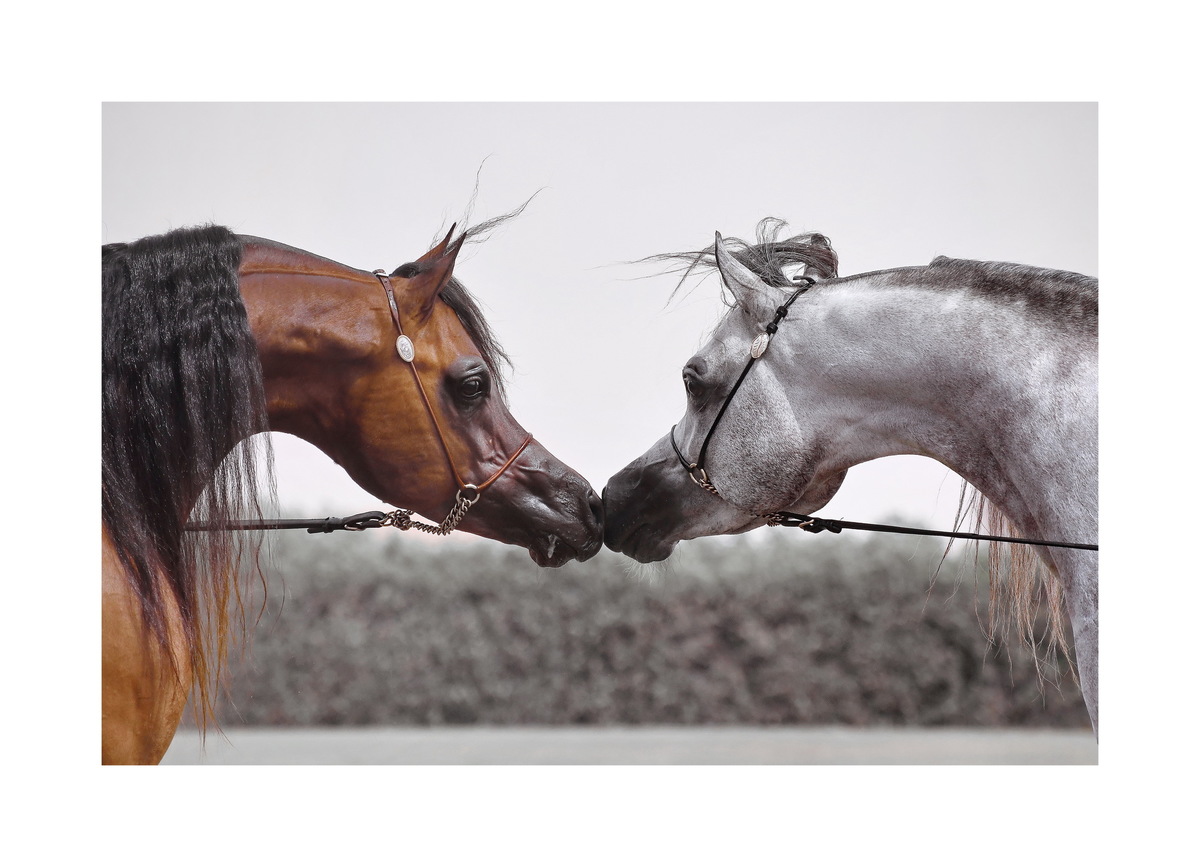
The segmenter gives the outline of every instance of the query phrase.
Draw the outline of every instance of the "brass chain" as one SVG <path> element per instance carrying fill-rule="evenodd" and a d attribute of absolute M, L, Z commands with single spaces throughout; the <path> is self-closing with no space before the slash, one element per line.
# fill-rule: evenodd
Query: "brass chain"
<path fill-rule="evenodd" d="M 408 509 L 399 509 L 387 514 L 381 522 L 379 526 L 391 526 L 401 530 L 414 529 L 434 535 L 449 535 L 465 517 L 470 508 L 479 500 L 480 493 L 475 485 L 467 485 L 456 493 L 456 503 L 447 516 L 439 525 L 432 525 L 412 518 L 413 511 Z M 463 496 L 465 490 L 471 490 L 475 495 L 469 499 Z"/>

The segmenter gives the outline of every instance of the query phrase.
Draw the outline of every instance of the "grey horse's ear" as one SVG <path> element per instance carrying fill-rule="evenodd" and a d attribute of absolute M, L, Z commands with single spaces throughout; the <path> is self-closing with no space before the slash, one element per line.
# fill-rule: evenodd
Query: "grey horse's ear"
<path fill-rule="evenodd" d="M 726 246 L 720 233 L 717 231 L 715 241 L 715 254 L 718 270 L 725 285 L 735 296 L 740 307 L 752 313 L 774 310 L 773 295 L 769 286 L 731 254 Z"/>

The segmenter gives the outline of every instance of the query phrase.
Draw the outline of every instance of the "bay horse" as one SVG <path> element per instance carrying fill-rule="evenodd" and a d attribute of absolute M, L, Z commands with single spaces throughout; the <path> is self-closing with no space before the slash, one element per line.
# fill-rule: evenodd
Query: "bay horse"
<path fill-rule="evenodd" d="M 910 453 L 936 459 L 962 476 L 976 526 L 1039 540 L 1095 543 L 1098 531 L 1098 281 L 1090 276 L 1013 264 L 938 258 L 927 264 L 837 278 L 837 256 L 824 236 L 815 233 L 777 240 L 784 222 L 770 218 L 759 223 L 756 244 L 720 237 L 705 250 L 650 258 L 689 262 L 680 284 L 692 273 L 719 272 L 728 309 L 703 347 L 682 368 L 686 407 L 682 420 L 643 454 L 611 478 L 605 487 L 606 545 L 643 563 L 666 559 L 680 540 L 744 532 L 769 523 L 782 510 L 807 516 L 829 503 L 850 467 L 880 457 Z M 1001 580 L 1001 550 L 991 550 L 992 626 L 1014 624 L 1026 641 L 1034 641 L 1034 614 L 1045 599 L 1053 642 L 1069 661 L 1063 618 L 1070 617 L 1079 683 L 1094 729 L 1098 733 L 1098 554 L 1093 550 L 1011 546 L 1007 580 Z"/>
<path fill-rule="evenodd" d="M 208 225 L 102 247 L 102 763 L 158 763 L 169 745 L 191 692 L 202 731 L 212 716 L 215 691 L 230 642 L 231 608 L 242 614 L 238 574 L 248 565 L 261 576 L 257 537 L 229 528 L 231 520 L 260 514 L 256 478 L 262 462 L 250 437 L 265 430 L 291 433 L 319 447 L 371 495 L 426 516 L 448 516 L 433 532 L 446 532 L 455 524 L 465 531 L 526 548 L 542 567 L 590 558 L 602 547 L 602 503 L 583 477 L 554 457 L 515 421 L 505 403 L 500 365 L 508 360 L 466 288 L 452 274 L 462 243 L 503 217 L 446 238 L 419 258 L 389 272 L 361 270 L 276 242 Z M 189 519 L 207 524 L 212 532 L 184 532 Z"/>

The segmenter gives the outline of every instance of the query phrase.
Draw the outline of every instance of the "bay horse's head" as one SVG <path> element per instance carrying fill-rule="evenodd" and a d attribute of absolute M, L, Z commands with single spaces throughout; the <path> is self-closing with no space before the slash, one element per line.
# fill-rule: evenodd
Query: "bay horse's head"
<path fill-rule="evenodd" d="M 729 308 L 704 346 L 682 368 L 686 408 L 682 419 L 642 455 L 612 477 L 604 490 L 607 546 L 644 563 L 667 558 L 679 541 L 703 536 L 741 533 L 766 524 L 765 513 L 785 509 L 814 511 L 830 500 L 844 479 L 844 471 L 822 476 L 816 460 L 796 460 L 796 444 L 810 441 L 780 380 L 779 351 L 765 352 L 775 337 L 779 311 L 812 282 L 804 273 L 820 278 L 836 276 L 837 259 L 824 236 L 808 235 L 777 242 L 763 234 L 782 225 L 769 220 L 760 225 L 760 243 L 753 246 L 721 239 L 704 251 L 656 258 L 690 258 L 689 272 L 699 265 L 714 265 L 731 297 Z"/>
<path fill-rule="evenodd" d="M 499 363 L 506 360 L 471 296 L 452 274 L 465 234 L 452 243 L 453 228 L 445 240 L 416 260 L 374 275 L 348 269 L 332 280 L 321 275 L 331 263 L 303 265 L 308 274 L 293 272 L 284 292 L 263 293 L 272 267 L 262 265 L 283 254 L 278 245 L 258 246 L 248 238 L 241 282 L 260 348 L 272 428 L 295 434 L 314 444 L 342 466 L 356 483 L 378 498 L 437 521 L 465 510 L 459 529 L 526 548 L 537 564 L 549 567 L 593 556 L 602 545 L 602 503 L 584 478 L 557 459 L 518 424 L 506 405 Z"/>

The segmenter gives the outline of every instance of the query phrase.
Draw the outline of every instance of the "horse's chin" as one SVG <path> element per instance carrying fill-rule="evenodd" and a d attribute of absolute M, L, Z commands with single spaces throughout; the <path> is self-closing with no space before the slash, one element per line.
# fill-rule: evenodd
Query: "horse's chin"
<path fill-rule="evenodd" d="M 528 551 L 531 558 L 539 567 L 557 568 L 572 560 L 586 561 L 595 555 L 603 545 L 598 538 L 594 543 L 589 542 L 584 545 L 583 549 L 579 549 L 554 535 L 551 534 L 541 539 L 536 544 L 528 546 Z"/>
<path fill-rule="evenodd" d="M 673 553 L 677 543 L 671 543 L 670 545 L 649 550 L 638 550 L 626 554 L 639 563 L 646 564 L 660 562 L 667 559 Z"/>
<path fill-rule="evenodd" d="M 667 541 L 653 536 L 646 527 L 643 527 L 621 539 L 610 539 L 606 542 L 611 549 L 643 564 L 657 562 L 667 559 L 673 553 L 678 541 Z"/>

